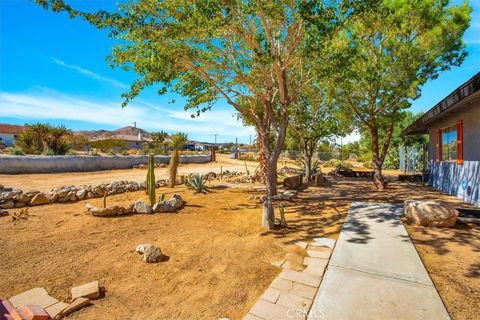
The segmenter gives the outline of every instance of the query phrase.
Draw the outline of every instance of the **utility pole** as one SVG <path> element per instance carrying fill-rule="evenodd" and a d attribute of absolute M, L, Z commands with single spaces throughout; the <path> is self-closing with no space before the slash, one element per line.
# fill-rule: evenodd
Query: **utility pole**
<path fill-rule="evenodd" d="M 215 140 L 215 144 L 217 144 L 217 138 L 218 134 L 214 134 Z"/>
<path fill-rule="evenodd" d="M 252 146 L 252 136 L 250 133 L 250 146 Z"/>
<path fill-rule="evenodd" d="M 238 157 L 238 138 L 236 138 L 235 154 L 235 159 L 239 158 Z"/>

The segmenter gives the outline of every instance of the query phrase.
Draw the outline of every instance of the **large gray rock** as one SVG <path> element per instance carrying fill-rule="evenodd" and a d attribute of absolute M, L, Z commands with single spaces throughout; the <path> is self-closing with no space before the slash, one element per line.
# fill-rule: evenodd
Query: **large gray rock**
<path fill-rule="evenodd" d="M 454 226 L 458 217 L 459 213 L 454 207 L 454 205 L 450 203 L 442 201 L 422 201 L 406 200 L 404 206 L 405 214 L 409 221 L 416 225 L 431 227 L 450 227 Z"/>
<path fill-rule="evenodd" d="M 173 206 L 168 202 L 164 201 L 162 201 L 158 203 L 155 203 L 152 209 L 154 213 L 163 213 L 174 212 L 175 210 Z"/>
<path fill-rule="evenodd" d="M 184 202 L 182 198 L 179 194 L 173 194 L 171 198 L 168 201 L 172 207 L 176 210 L 180 209 L 184 204 Z"/>
<path fill-rule="evenodd" d="M 161 261 L 163 255 L 162 254 L 161 249 L 151 244 L 141 244 L 136 247 L 136 252 L 142 255 L 141 260 L 148 263 L 152 263 Z"/>
<path fill-rule="evenodd" d="M 134 209 L 136 213 L 143 214 L 149 214 L 153 213 L 152 208 L 147 204 L 143 201 L 136 201 L 134 204 Z"/>
<path fill-rule="evenodd" d="M 4 202 L 5 203 L 0 204 L 0 209 L 10 209 L 14 207 L 15 205 L 14 201 L 12 200 L 8 200 Z"/>
<path fill-rule="evenodd" d="M 85 198 L 87 194 L 87 190 L 83 189 L 80 189 L 80 190 L 76 192 L 76 195 L 79 200 L 81 200 L 85 199 Z"/>

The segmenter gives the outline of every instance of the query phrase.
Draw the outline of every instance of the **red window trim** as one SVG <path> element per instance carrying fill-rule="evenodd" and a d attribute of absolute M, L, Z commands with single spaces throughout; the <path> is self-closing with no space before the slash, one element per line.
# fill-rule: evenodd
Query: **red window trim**
<path fill-rule="evenodd" d="M 436 162 L 440 162 L 441 160 L 441 131 L 440 129 L 436 129 Z"/>
<path fill-rule="evenodd" d="M 463 157 L 464 159 L 463 150 L 463 122 L 462 120 L 458 120 L 456 123 L 457 139 L 457 164 L 463 164 Z"/>

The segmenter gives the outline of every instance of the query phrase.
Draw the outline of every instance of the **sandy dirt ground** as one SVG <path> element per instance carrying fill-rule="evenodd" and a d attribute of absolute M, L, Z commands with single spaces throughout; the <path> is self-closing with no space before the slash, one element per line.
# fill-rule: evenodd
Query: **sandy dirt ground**
<path fill-rule="evenodd" d="M 281 259 L 286 253 L 298 249 L 293 243 L 298 240 L 309 240 L 315 236 L 337 237 L 350 203 L 354 201 L 371 201 L 399 203 L 406 199 L 440 199 L 457 200 L 430 188 L 406 183 L 391 183 L 387 191 L 379 192 L 366 180 L 334 180 L 325 187 L 304 187 L 294 201 L 285 203 L 288 228 L 265 232 L 260 227 L 261 206 L 257 201 L 248 199 L 248 194 L 261 194 L 243 185 L 238 188 L 213 187 L 211 193 L 193 195 L 193 191 L 180 187 L 174 189 L 186 199 L 187 205 L 177 214 L 134 215 L 112 218 L 93 217 L 84 213 L 85 201 L 29 208 L 28 220 L 13 221 L 10 217 L 20 209 L 10 210 L 10 215 L 0 218 L 0 298 L 4 299 L 33 287 L 45 287 L 50 294 L 59 299 L 68 300 L 70 287 L 97 279 L 107 290 L 103 298 L 94 301 L 94 305 L 72 315 L 68 319 L 218 319 L 222 317 L 240 320 L 281 270 L 270 265 L 270 261 Z M 480 246 L 479 242 L 480 230 L 478 225 L 460 223 L 453 229 L 436 229 L 406 226 L 453 319 L 473 319 L 480 314 L 479 298 L 480 288 Z M 167 257 L 166 261 L 154 264 L 142 263 L 134 249 L 139 243 L 152 243 L 160 247 Z M 108 205 L 125 205 L 139 199 L 146 199 L 143 191 L 108 197 Z M 101 206 L 102 199 L 87 200 L 94 205 Z M 168 198 L 172 189 L 159 189 Z"/>
<path fill-rule="evenodd" d="M 52 188 L 75 185 L 75 186 L 105 183 L 122 180 L 132 180 L 138 182 L 144 182 L 146 175 L 146 169 L 120 169 L 116 170 L 111 170 L 92 172 L 78 172 L 62 173 L 40 174 L 20 174 L 10 175 L 0 174 L 0 185 L 27 190 L 49 191 Z M 179 166 L 178 172 L 180 175 L 194 172 L 200 174 L 212 171 L 218 173 L 222 170 L 239 171 L 245 172 L 245 165 L 244 161 L 232 159 L 225 155 L 217 155 L 217 162 L 213 162 L 202 164 L 183 164 Z M 157 179 L 168 178 L 168 168 L 155 168 L 155 174 Z M 255 162 L 246 161 L 249 171 L 254 172 L 258 164 Z"/>
<path fill-rule="evenodd" d="M 44 287 L 53 297 L 68 301 L 70 287 L 97 279 L 107 290 L 104 298 L 94 301 L 94 305 L 72 315 L 68 319 L 218 319 L 222 317 L 240 320 L 281 270 L 270 265 L 271 261 L 279 259 L 296 248 L 293 241 L 310 239 L 316 236 L 336 237 L 342 225 L 348 206 L 317 199 L 318 195 L 313 189 L 303 192 L 297 201 L 289 203 L 286 215 L 289 225 L 287 229 L 265 232 L 260 228 L 261 205 L 256 201 L 247 199 L 249 194 L 259 194 L 258 191 L 249 191 L 245 188 L 212 188 L 212 193 L 193 195 L 192 191 L 181 187 L 176 190 L 186 199 L 187 205 L 178 214 L 136 215 L 113 218 L 100 218 L 84 214 L 85 201 L 68 204 L 56 204 L 29 208 L 28 220 L 12 221 L 10 216 L 0 217 L 0 298 L 4 299 L 34 287 Z M 169 260 L 154 264 L 143 264 L 134 249 L 140 243 L 152 243 L 160 247 Z M 143 191 L 108 197 L 108 204 L 127 204 L 146 197 Z M 93 205 L 101 206 L 102 199 L 89 200 Z M 160 188 L 158 192 L 172 192 Z M 10 215 L 20 210 L 10 210 Z"/>

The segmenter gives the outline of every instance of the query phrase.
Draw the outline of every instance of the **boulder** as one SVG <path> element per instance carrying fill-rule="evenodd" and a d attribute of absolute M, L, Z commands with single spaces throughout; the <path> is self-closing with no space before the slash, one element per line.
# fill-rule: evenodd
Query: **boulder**
<path fill-rule="evenodd" d="M 102 216 L 100 217 L 114 216 L 123 215 L 125 212 L 125 208 L 124 208 L 120 206 L 111 206 L 104 208 L 100 208 L 94 207 L 88 204 L 86 204 L 87 210 L 87 212 L 93 215 L 94 216 Z"/>
<path fill-rule="evenodd" d="M 0 205 L 0 209 L 9 209 L 14 208 L 15 204 L 13 200 L 8 200 L 6 201 L 1 204 Z"/>
<path fill-rule="evenodd" d="M 76 195 L 76 191 L 74 190 L 72 191 L 71 191 L 67 194 L 66 198 L 67 196 L 68 201 L 72 201 L 71 202 L 78 200 L 77 196 Z"/>
<path fill-rule="evenodd" d="M 414 224 L 429 227 L 450 227 L 454 226 L 458 217 L 459 213 L 455 208 L 453 204 L 442 201 L 422 201 L 406 200 L 404 206 L 405 214 L 408 220 Z"/>
<path fill-rule="evenodd" d="M 85 189 L 81 189 L 77 191 L 76 194 L 77 198 L 80 200 L 86 199 L 85 198 L 87 194 L 87 191 Z"/>
<path fill-rule="evenodd" d="M 152 263 L 161 261 L 163 255 L 160 249 L 151 244 L 141 244 L 136 247 L 136 252 L 142 255 L 141 260 L 148 263 Z"/>
<path fill-rule="evenodd" d="M 27 203 L 25 202 L 21 202 L 17 201 L 16 203 L 15 201 L 15 207 L 17 208 L 21 208 L 25 206 L 26 206 Z"/>
<path fill-rule="evenodd" d="M 29 204 L 32 206 L 47 204 L 50 202 L 48 197 L 44 194 L 42 193 L 38 193 L 34 195 Z"/>
<path fill-rule="evenodd" d="M 143 201 L 136 201 L 134 204 L 134 209 L 136 213 L 143 214 L 149 214 L 153 213 L 152 208 L 147 204 Z"/>
<path fill-rule="evenodd" d="M 162 201 L 158 203 L 155 203 L 152 209 L 154 213 L 161 213 L 174 212 L 175 210 L 173 206 L 167 201 Z"/>
<path fill-rule="evenodd" d="M 180 209 L 184 204 L 184 202 L 182 198 L 179 194 L 173 194 L 171 198 L 168 201 L 170 204 L 174 209 L 175 210 Z"/>

